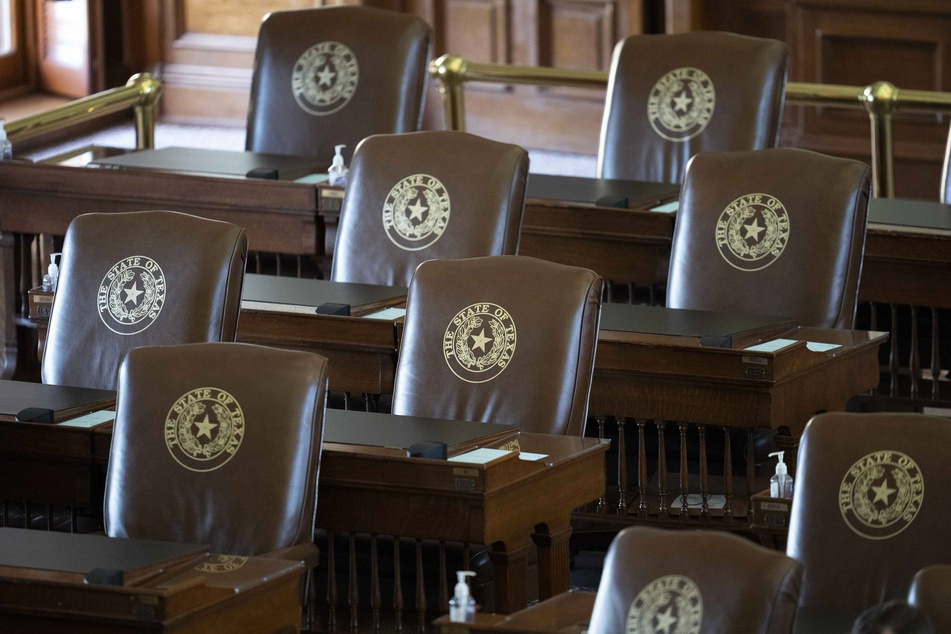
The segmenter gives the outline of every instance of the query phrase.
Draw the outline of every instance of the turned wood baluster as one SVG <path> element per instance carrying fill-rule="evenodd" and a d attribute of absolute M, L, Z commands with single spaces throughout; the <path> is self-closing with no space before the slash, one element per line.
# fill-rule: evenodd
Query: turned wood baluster
<path fill-rule="evenodd" d="M 890 344 L 889 349 L 890 392 L 890 396 L 896 396 L 898 388 L 898 376 L 900 369 L 900 363 L 898 351 L 897 305 L 893 304 L 889 304 L 890 308 L 891 322 L 891 330 L 889 340 Z"/>
<path fill-rule="evenodd" d="M 643 419 L 634 419 L 638 429 L 638 484 L 639 490 L 637 515 L 640 517 L 647 517 L 647 465 L 645 435 L 645 425 L 646 421 Z"/>
<path fill-rule="evenodd" d="M 380 614 L 382 602 L 380 586 L 380 576 L 378 560 L 377 538 L 377 534 L 371 534 L 370 538 L 371 558 L 371 590 L 370 601 L 372 617 L 372 626 L 374 634 L 380 632 L 381 628 Z"/>
<path fill-rule="evenodd" d="M 440 540 L 439 545 L 439 603 L 442 614 L 447 614 L 449 611 L 449 596 L 447 580 L 446 551 L 445 542 Z"/>
<path fill-rule="evenodd" d="M 368 393 L 364 393 L 363 396 L 365 411 L 374 413 L 378 411 L 378 395 Z"/>
<path fill-rule="evenodd" d="M 732 456 L 730 442 L 730 429 L 725 427 L 724 430 L 724 486 L 725 500 L 723 509 L 725 522 L 730 522 L 733 518 L 732 504 L 733 490 Z"/>
<path fill-rule="evenodd" d="M 701 496 L 701 521 L 707 521 L 710 519 L 709 506 L 709 493 L 708 476 L 707 453 L 705 434 L 706 425 L 698 425 L 699 435 L 699 450 L 700 454 L 699 459 Z"/>
<path fill-rule="evenodd" d="M 254 251 L 253 254 L 255 266 L 255 274 L 261 274 L 261 261 L 260 252 Z"/>
<path fill-rule="evenodd" d="M 752 494 L 754 494 L 755 480 L 754 438 L 754 433 L 753 429 L 749 429 L 747 433 L 747 448 L 746 452 L 747 472 L 747 506 L 746 517 L 752 520 L 753 512 Z"/>
<path fill-rule="evenodd" d="M 878 330 L 877 323 L 877 307 L 875 302 L 869 302 L 870 312 L 870 330 L 874 331 Z"/>
<path fill-rule="evenodd" d="M 17 288 L 19 304 L 19 309 L 17 312 L 21 315 L 28 315 L 28 291 L 32 285 L 32 278 L 33 258 L 32 254 L 33 236 L 26 234 L 19 234 L 19 273 L 18 277 L 19 281 Z"/>
<path fill-rule="evenodd" d="M 917 316 L 917 306 L 910 306 L 911 314 L 911 342 L 909 356 L 909 369 L 911 378 L 910 393 L 912 398 L 917 397 L 919 393 L 919 380 L 921 369 Z"/>
<path fill-rule="evenodd" d="M 417 629 L 418 633 L 424 633 L 426 628 L 426 615 L 427 605 L 425 593 L 425 585 L 423 565 L 422 539 L 416 538 L 416 578 L 417 582 L 416 593 Z"/>
<path fill-rule="evenodd" d="M 618 492 L 619 498 L 616 507 L 619 513 L 626 511 L 627 475 L 626 452 L 625 425 L 625 418 L 621 415 L 617 416 L 618 436 Z"/>
<path fill-rule="evenodd" d="M 938 310 L 932 306 L 931 311 L 932 316 L 931 349 L 932 392 L 932 395 L 936 398 L 940 395 L 939 386 L 939 379 L 941 374 L 940 351 L 940 332 Z"/>
<path fill-rule="evenodd" d="M 328 607 L 328 628 L 330 632 L 336 632 L 336 616 L 337 592 L 335 570 L 335 554 L 334 539 L 335 535 L 334 531 L 327 531 L 328 555 L 328 587 L 327 591 Z"/>
<path fill-rule="evenodd" d="M 303 275 L 302 256 L 300 255 L 295 255 L 297 273 L 296 277 L 300 279 Z"/>
<path fill-rule="evenodd" d="M 595 417 L 598 427 L 598 440 L 604 440 L 605 418 L 603 415 L 596 415 Z M 598 498 L 597 507 L 598 512 L 603 512 L 605 505 L 605 499 L 603 495 Z M 468 559 L 466 559 L 466 563 L 468 563 Z"/>
<path fill-rule="evenodd" d="M 282 276 L 282 264 L 281 257 L 279 253 L 274 253 L 275 265 L 275 276 Z"/>
<path fill-rule="evenodd" d="M 404 606 L 403 602 L 400 557 L 400 536 L 393 536 L 394 568 L 394 598 L 393 602 L 395 627 L 396 632 L 402 632 L 402 617 Z"/>
<path fill-rule="evenodd" d="M 350 628 L 351 632 L 357 632 L 359 629 L 359 592 L 358 573 L 356 555 L 355 533 L 349 532 L 349 594 L 350 616 Z"/>
<path fill-rule="evenodd" d="M 678 426 L 680 434 L 680 483 L 681 497 L 680 520 L 685 521 L 689 519 L 689 509 L 688 500 L 689 482 L 687 458 L 687 446 L 686 441 L 687 423 L 679 422 Z"/>
<path fill-rule="evenodd" d="M 659 504 L 658 515 L 660 519 L 667 519 L 668 515 L 667 498 L 667 475 L 666 454 L 664 433 L 665 421 L 657 420 L 656 423 L 658 430 L 658 475 L 659 497 Z"/>

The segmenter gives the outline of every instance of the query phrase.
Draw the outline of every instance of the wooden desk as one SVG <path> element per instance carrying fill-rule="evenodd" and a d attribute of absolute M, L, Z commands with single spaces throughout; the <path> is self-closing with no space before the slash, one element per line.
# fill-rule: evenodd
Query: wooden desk
<path fill-rule="evenodd" d="M 316 352 L 328 358 L 330 363 L 329 378 L 330 390 L 376 395 L 391 392 L 395 376 L 398 342 L 398 318 L 378 319 L 366 317 L 386 308 L 405 305 L 406 288 L 400 288 L 247 274 L 245 278 L 237 336 L 237 341 Z M 329 303 L 350 305 L 350 316 L 317 314 L 318 306 Z"/>
<path fill-rule="evenodd" d="M 503 437 L 494 431 L 483 442 L 491 447 L 511 447 L 514 442 L 522 451 L 544 454 L 546 458 L 531 462 L 510 457 L 481 465 L 406 457 L 405 452 L 374 446 L 383 436 L 370 430 L 358 434 L 368 446 L 353 445 L 353 426 L 407 424 L 398 416 L 327 410 L 324 432 L 325 441 L 318 487 L 317 527 L 350 534 L 365 533 L 489 545 L 495 571 L 496 609 L 505 613 L 526 605 L 525 577 L 530 539 L 539 547 L 539 590 L 545 598 L 568 589 L 568 543 L 571 513 L 575 508 L 597 499 L 605 489 L 604 456 L 609 443 L 593 439 L 515 433 L 513 428 Z M 88 477 L 73 479 L 73 488 L 47 488 L 49 482 L 42 478 L 28 483 L 28 500 L 71 506 L 102 505 L 101 491 L 89 486 L 89 473 L 105 474 L 110 446 L 111 424 L 76 433 L 61 426 L 0 422 L 0 432 L 13 440 L 7 453 L 38 472 L 81 463 Z M 468 425 L 484 435 L 491 429 L 483 424 L 457 422 L 453 425 Z M 431 424 L 415 440 L 433 440 Z M 41 453 L 33 451 L 37 444 L 45 444 Z M 458 452 L 469 446 L 459 444 Z"/>
<path fill-rule="evenodd" d="M 63 236 L 72 218 L 88 212 L 110 213 L 156 209 L 168 209 L 233 223 L 246 228 L 251 249 L 255 251 L 310 256 L 317 255 L 324 239 L 316 217 L 317 194 L 315 186 L 271 180 L 223 178 L 152 171 L 98 169 L 4 160 L 0 165 L 0 309 L 0 351 L 3 355 L 2 376 L 9 379 L 16 370 L 17 340 L 14 326 L 18 314 L 25 313 L 25 290 L 37 286 L 49 260 L 46 254 L 54 250 L 51 241 L 31 255 L 30 241 L 33 235 Z"/>
<path fill-rule="evenodd" d="M 294 630 L 300 626 L 299 584 L 304 569 L 301 563 L 274 559 L 206 555 L 200 547 L 94 536 L 0 528 L 0 629 L 13 632 L 30 631 L 113 632 L 146 631 L 183 633 L 220 631 L 255 633 Z M 147 566 L 136 574 L 142 581 L 128 581 L 123 586 L 84 583 L 89 567 L 112 567 L 124 563 Z M 78 558 L 83 560 L 78 568 L 69 564 Z"/>
<path fill-rule="evenodd" d="M 527 598 L 525 584 L 530 537 L 539 548 L 539 592 L 544 599 L 569 589 L 568 542 L 572 510 L 596 499 L 604 492 L 604 456 L 609 444 L 595 439 L 520 433 L 515 438 L 521 451 L 546 455 L 539 461 L 520 460 L 514 455 L 482 465 L 361 452 L 326 443 L 321 466 L 316 526 L 346 533 L 366 533 L 489 545 L 495 572 L 495 598 L 497 611 L 507 613 L 525 606 Z M 327 412 L 332 417 L 361 416 L 400 418 L 379 414 L 337 412 Z M 512 439 L 507 439 L 486 446 L 510 446 Z"/>

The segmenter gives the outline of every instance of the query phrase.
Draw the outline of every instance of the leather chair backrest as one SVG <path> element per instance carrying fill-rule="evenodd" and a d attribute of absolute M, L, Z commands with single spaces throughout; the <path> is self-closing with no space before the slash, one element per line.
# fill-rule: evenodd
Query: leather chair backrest
<path fill-rule="evenodd" d="M 431 260 L 420 265 L 409 289 L 406 318 L 395 382 L 392 409 L 394 414 L 513 424 L 528 432 L 583 435 L 596 347 L 603 280 L 592 271 L 519 256 L 497 256 L 462 260 Z"/>
<path fill-rule="evenodd" d="M 763 548 L 737 536 L 719 531 L 677 531 L 633 526 L 619 533 L 608 551 L 588 630 L 589 634 L 611 634 L 619 632 L 697 632 L 705 634 L 787 634 L 792 631 L 800 588 L 802 566 L 781 553 Z"/>
<path fill-rule="evenodd" d="M 42 366 L 43 383 L 115 390 L 117 370 L 125 354 L 135 346 L 234 340 L 249 241 L 243 228 L 231 224 L 168 211 L 146 211 L 114 214 L 86 214 L 73 219 L 67 231 Z"/>
<path fill-rule="evenodd" d="M 360 146 L 353 159 L 341 212 L 333 260 L 332 279 L 339 281 L 407 286 L 419 264 L 425 260 L 441 258 L 463 258 L 517 253 L 529 161 L 527 152 L 518 146 L 495 142 L 462 132 L 431 131 L 400 135 L 384 135 L 367 138 Z"/>
<path fill-rule="evenodd" d="M 611 66 L 606 106 L 602 125 L 597 173 L 598 177 L 674 183 L 681 182 L 686 164 L 697 152 L 762 149 L 775 146 L 778 142 L 785 88 L 786 47 L 779 41 L 715 32 L 694 32 L 674 35 L 639 35 L 626 38 L 616 45 Z"/>
<path fill-rule="evenodd" d="M 208 545 L 212 552 L 251 556 L 312 541 L 326 393 L 327 360 L 316 354 L 235 343 L 211 343 L 139 348 L 130 353 L 121 367 L 115 423 L 105 494 L 105 529 L 109 536 L 141 538 Z"/>
<path fill-rule="evenodd" d="M 795 149 L 772 149 L 760 151 L 698 154 L 688 165 L 677 216 L 668 279 L 667 303 L 669 307 L 795 317 L 802 326 L 850 328 L 854 319 L 865 238 L 871 173 L 866 164 Z"/>
<path fill-rule="evenodd" d="M 935 632 L 951 632 L 951 575 L 951 565 L 937 565 L 925 567 L 914 576 L 908 596 L 908 603 L 924 611 L 931 619 Z"/>
<path fill-rule="evenodd" d="M 245 149 L 250 151 L 312 156 L 330 162 L 337 144 L 346 144 L 345 156 L 349 157 L 362 139 L 374 134 L 416 131 L 421 123 L 427 80 L 427 65 L 431 56 L 432 33 L 425 21 L 410 14 L 359 6 L 335 6 L 273 12 L 266 16 L 259 33 L 253 73 Z"/>
<path fill-rule="evenodd" d="M 802 607 L 856 616 L 866 608 L 893 599 L 905 599 L 915 572 L 930 564 L 951 564 L 951 545 L 946 538 L 951 520 L 951 467 L 947 455 L 951 440 L 951 426 L 946 418 L 904 413 L 874 414 L 824 413 L 813 418 L 807 426 L 800 444 L 787 554 L 803 563 L 805 570 L 801 602 Z"/>

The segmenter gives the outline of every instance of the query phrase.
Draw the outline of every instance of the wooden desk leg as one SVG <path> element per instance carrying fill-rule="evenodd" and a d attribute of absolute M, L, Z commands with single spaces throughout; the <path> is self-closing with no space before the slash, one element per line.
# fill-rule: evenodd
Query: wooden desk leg
<path fill-rule="evenodd" d="M 538 549 L 538 572 L 539 594 L 540 600 L 544 600 L 568 590 L 570 586 L 569 567 L 569 539 L 573 531 L 569 522 L 565 525 L 553 531 L 547 529 L 533 534 L 532 538 Z"/>
<path fill-rule="evenodd" d="M 527 607 L 526 576 L 527 578 L 529 545 L 527 539 L 518 538 L 496 542 L 490 551 L 489 556 L 494 568 L 495 602 L 495 609 L 496 613 L 509 614 Z"/>
<path fill-rule="evenodd" d="M 14 261 L 15 239 L 12 234 L 0 234 L 0 301 L 2 305 L 0 309 L 0 341 L 0 378 L 7 379 L 11 378 L 16 370 L 17 354 L 17 331 L 15 319 L 15 310 L 17 300 L 15 286 L 15 270 Z"/>

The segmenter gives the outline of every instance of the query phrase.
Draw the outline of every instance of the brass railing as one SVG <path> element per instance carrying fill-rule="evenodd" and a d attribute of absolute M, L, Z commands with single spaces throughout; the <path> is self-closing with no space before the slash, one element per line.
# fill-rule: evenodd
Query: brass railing
<path fill-rule="evenodd" d="M 64 105 L 44 112 L 8 122 L 4 125 L 10 139 L 14 144 L 18 141 L 65 128 L 106 115 L 132 108 L 134 113 L 137 149 L 150 149 L 154 147 L 155 107 L 162 90 L 162 81 L 146 72 L 131 77 L 125 86 L 108 90 L 70 102 Z"/>
<path fill-rule="evenodd" d="M 786 102 L 848 108 L 865 108 L 869 114 L 871 125 L 871 148 L 874 195 L 884 197 L 894 197 L 894 174 L 891 119 L 894 112 L 951 113 L 951 93 L 900 89 L 888 82 L 880 81 L 865 87 L 789 82 L 786 87 Z M 592 88 L 606 88 L 609 74 L 605 71 L 531 67 L 478 63 L 453 55 L 444 55 L 430 63 L 429 73 L 440 81 L 440 92 L 443 97 L 446 127 L 453 130 L 465 130 L 464 84 L 468 82 L 478 82 Z"/>

